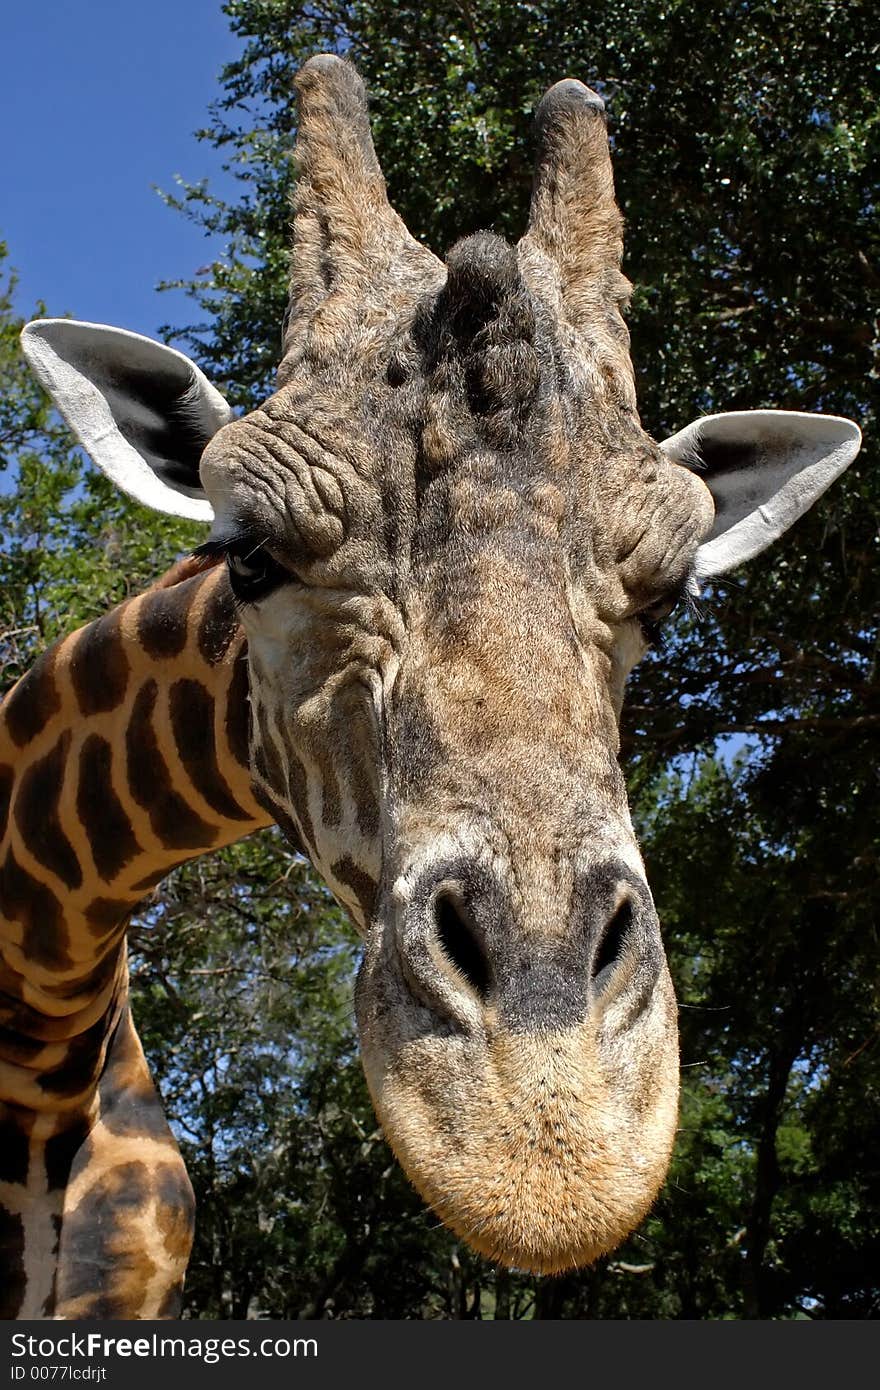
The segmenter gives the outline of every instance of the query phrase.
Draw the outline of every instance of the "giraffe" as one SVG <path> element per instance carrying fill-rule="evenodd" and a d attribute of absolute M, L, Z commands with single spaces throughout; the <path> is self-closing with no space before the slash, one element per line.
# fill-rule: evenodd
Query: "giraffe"
<path fill-rule="evenodd" d="M 704 417 L 658 445 L 640 424 L 623 309 L 630 287 L 621 272 L 622 235 L 601 98 L 573 78 L 554 85 L 536 111 L 538 154 L 528 230 L 516 247 L 487 232 L 457 242 L 443 262 L 412 238 L 390 205 L 372 143 L 364 87 L 353 66 L 333 55 L 315 56 L 300 71 L 290 295 L 275 392 L 257 409 L 237 419 L 183 354 L 118 329 L 54 319 L 29 324 L 22 341 L 32 366 L 98 466 L 141 502 L 213 523 L 200 555 L 223 561 L 247 645 L 252 801 L 305 851 L 364 935 L 355 1001 L 366 1079 L 387 1139 L 420 1194 L 472 1248 L 504 1264 L 544 1273 L 585 1265 L 621 1241 L 651 1206 L 668 1167 L 677 1116 L 678 1058 L 675 997 L 616 754 L 624 679 L 678 603 L 705 582 L 762 552 L 815 501 L 856 455 L 860 431 L 843 418 L 767 410 Z M 36 895 L 52 865 L 30 863 Z"/>
<path fill-rule="evenodd" d="M 247 744 L 247 673 L 244 642 L 223 570 L 188 560 L 156 585 L 60 642 L 40 658 L 0 707 L 0 1317 L 174 1317 L 192 1239 L 192 1193 L 182 1159 L 162 1112 L 129 1011 L 125 927 L 132 909 L 174 866 L 272 822 L 251 791 Z"/>

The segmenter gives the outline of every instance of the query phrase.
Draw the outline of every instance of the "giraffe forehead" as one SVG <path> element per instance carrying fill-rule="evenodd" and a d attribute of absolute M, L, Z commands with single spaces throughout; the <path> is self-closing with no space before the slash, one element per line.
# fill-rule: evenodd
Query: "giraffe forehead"
<path fill-rule="evenodd" d="M 423 468 L 412 434 L 387 430 L 379 464 L 356 432 L 325 447 L 312 425 L 308 438 L 291 423 L 268 430 L 263 425 L 223 460 L 222 485 L 212 496 L 221 534 L 244 534 L 266 544 L 307 585 L 387 595 L 403 607 L 410 598 L 427 605 L 436 632 L 463 626 L 477 617 L 564 623 L 573 592 L 597 606 L 606 618 L 615 622 L 639 599 L 650 603 L 678 586 L 686 575 L 707 520 L 706 509 L 697 505 L 691 476 L 665 462 L 659 469 L 595 448 L 592 473 L 580 460 L 567 477 L 558 464 L 545 468 L 525 449 L 501 453 L 477 447 L 440 470 Z"/>
<path fill-rule="evenodd" d="M 514 249 L 494 237 L 477 237 L 450 254 L 448 282 L 440 289 L 378 317 L 348 312 L 329 358 L 325 333 L 306 338 L 302 353 L 285 361 L 278 391 L 258 410 L 222 430 L 205 452 L 201 472 L 221 529 L 244 531 L 270 543 L 295 568 L 314 566 L 307 577 L 353 587 L 398 589 L 406 582 L 409 566 L 464 572 L 480 550 L 505 551 L 515 577 L 518 560 L 549 573 L 567 564 L 580 578 L 630 555 L 630 571 L 642 561 L 649 571 L 662 566 L 665 534 L 680 528 L 668 476 L 673 470 L 642 430 L 620 384 L 629 356 L 602 358 L 601 338 L 574 351 L 564 324 L 522 277 Z M 651 513 L 653 546 L 640 546 L 632 532 Z"/>
<path fill-rule="evenodd" d="M 682 515 L 693 510 L 677 496 L 673 466 L 659 459 L 656 448 L 636 426 L 625 443 L 610 442 L 608 428 L 592 409 L 547 383 L 528 411 L 505 407 L 482 414 L 459 381 L 449 388 L 446 371 L 442 387 L 420 375 L 396 390 L 385 381 L 371 383 L 357 394 L 336 383 L 290 384 L 254 413 L 225 427 L 206 450 L 201 472 L 222 530 L 247 532 L 274 545 L 296 568 L 310 563 L 327 568 L 327 580 L 374 587 L 401 581 L 410 562 L 453 567 L 481 549 L 504 550 L 542 568 L 562 558 L 583 574 L 596 558 L 602 566 L 635 549 L 634 530 L 650 518 L 659 565 L 666 535 L 681 530 Z"/>

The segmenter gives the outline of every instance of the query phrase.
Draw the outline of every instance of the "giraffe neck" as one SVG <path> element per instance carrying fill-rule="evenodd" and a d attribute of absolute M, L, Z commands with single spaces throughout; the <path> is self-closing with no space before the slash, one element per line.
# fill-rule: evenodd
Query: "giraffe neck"
<path fill-rule="evenodd" d="M 0 972 L 0 987 L 7 1011 L 0 1040 L 0 1097 L 40 1110 L 77 1103 L 93 1079 L 101 1041 L 97 1024 L 120 993 L 125 974 L 121 946 L 127 919 L 136 903 L 175 866 L 240 838 L 269 821 L 251 794 L 247 758 L 247 678 L 245 648 L 223 571 L 216 569 L 138 596 L 60 642 L 41 657 L 0 706 Z M 80 1039 L 78 1065 L 71 1067 L 71 1038 Z"/>
<path fill-rule="evenodd" d="M 107 1077 L 125 1074 L 152 1114 L 154 1093 L 127 1010 L 126 923 L 133 908 L 173 867 L 271 823 L 252 795 L 247 758 L 247 672 L 245 647 L 223 568 L 195 573 L 184 564 L 158 584 L 47 650 L 0 706 L 0 1141 L 0 1233 L 17 1259 L 6 1259 L 7 1272 L 29 1293 L 21 1304 L 33 1317 L 45 1314 L 53 1297 L 32 1272 L 58 1244 L 70 1174 L 86 1133 L 94 1150 L 102 1108 L 118 1103 L 119 1083 L 109 1091 Z M 125 1315 L 139 1316 L 129 1300 Z"/>

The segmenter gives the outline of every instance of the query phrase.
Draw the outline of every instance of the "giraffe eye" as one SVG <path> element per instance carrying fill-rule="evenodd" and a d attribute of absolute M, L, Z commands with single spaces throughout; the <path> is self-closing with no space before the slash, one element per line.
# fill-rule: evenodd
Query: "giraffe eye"
<path fill-rule="evenodd" d="M 668 618 L 675 612 L 682 598 L 682 593 L 678 592 L 667 596 L 650 607 L 638 613 L 637 618 L 646 642 L 651 646 L 661 649 L 664 644 L 665 638 L 663 626 Z"/>
<path fill-rule="evenodd" d="M 239 548 L 227 550 L 226 556 L 230 585 L 235 596 L 242 603 L 254 602 L 266 596 L 281 584 L 292 577 L 260 544 L 253 548 L 246 543 Z"/>

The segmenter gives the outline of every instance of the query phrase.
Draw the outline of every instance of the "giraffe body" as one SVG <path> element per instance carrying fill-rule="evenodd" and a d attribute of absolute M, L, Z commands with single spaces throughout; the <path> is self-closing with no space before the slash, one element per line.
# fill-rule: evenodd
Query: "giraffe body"
<path fill-rule="evenodd" d="M 260 408 L 228 423 L 214 391 L 181 354 L 102 326 L 48 320 L 29 325 L 23 340 L 33 367 L 99 466 L 144 502 L 214 519 L 203 555 L 225 558 L 228 574 L 182 582 L 190 616 L 139 630 L 144 605 L 162 609 L 161 592 L 135 601 L 50 655 L 3 708 L 14 737 L 0 763 L 14 795 L 2 868 L 10 979 L 32 1012 L 21 1016 L 7 1094 L 31 1116 L 73 1115 L 84 1131 L 61 1196 L 47 1195 L 41 1128 L 13 1196 L 32 1202 L 33 1249 L 49 1251 L 51 1217 L 61 1217 L 56 1309 L 80 1315 L 89 1304 L 90 1237 L 108 1211 L 120 1287 L 94 1294 L 94 1309 L 135 1317 L 139 1241 L 151 1308 L 171 1308 L 188 1227 L 186 1183 L 159 1119 L 125 1010 L 122 921 L 139 894 L 178 861 L 246 833 L 271 813 L 294 845 L 302 845 L 365 937 L 355 1002 L 367 1081 L 387 1138 L 422 1195 L 473 1248 L 511 1266 L 548 1273 L 588 1263 L 623 1239 L 651 1205 L 666 1172 L 677 1119 L 678 1064 L 675 1002 L 657 919 L 627 807 L 616 733 L 626 675 L 682 595 L 767 548 L 855 457 L 860 433 L 850 421 L 767 410 L 706 417 L 659 445 L 639 421 L 623 309 L 622 237 L 601 100 L 574 80 L 554 86 L 538 107 L 538 158 L 528 231 L 517 247 L 485 232 L 456 244 L 442 262 L 414 240 L 387 202 L 359 78 L 348 64 L 324 54 L 301 69 L 290 298 L 276 390 Z M 127 1209 L 130 1149 L 107 1116 L 111 1105 L 155 1128 Z M 86 749 L 111 792 L 98 814 L 77 790 Z M 76 690 L 77 652 L 101 654 L 97 699 Z M 243 744 L 245 669 L 230 589 L 247 639 L 250 736 Z M 64 1097 L 44 1101 L 51 1066 L 65 1075 Z M 54 788 L 49 816 L 38 816 L 36 786 Z M 118 631 L 135 646 L 120 663 Z M 113 824 L 105 843 L 86 828 Z"/>
<path fill-rule="evenodd" d="M 176 865 L 269 823 L 250 790 L 247 754 L 246 657 L 224 572 L 186 564 L 160 584 L 65 639 L 46 653 L 0 705 L 0 948 L 2 952 L 2 1030 L 0 1034 L 0 1200 L 4 1233 L 0 1315 L 30 1317 L 174 1316 L 191 1242 L 193 1193 L 147 1069 L 128 1006 L 125 928 L 131 909 Z"/>

